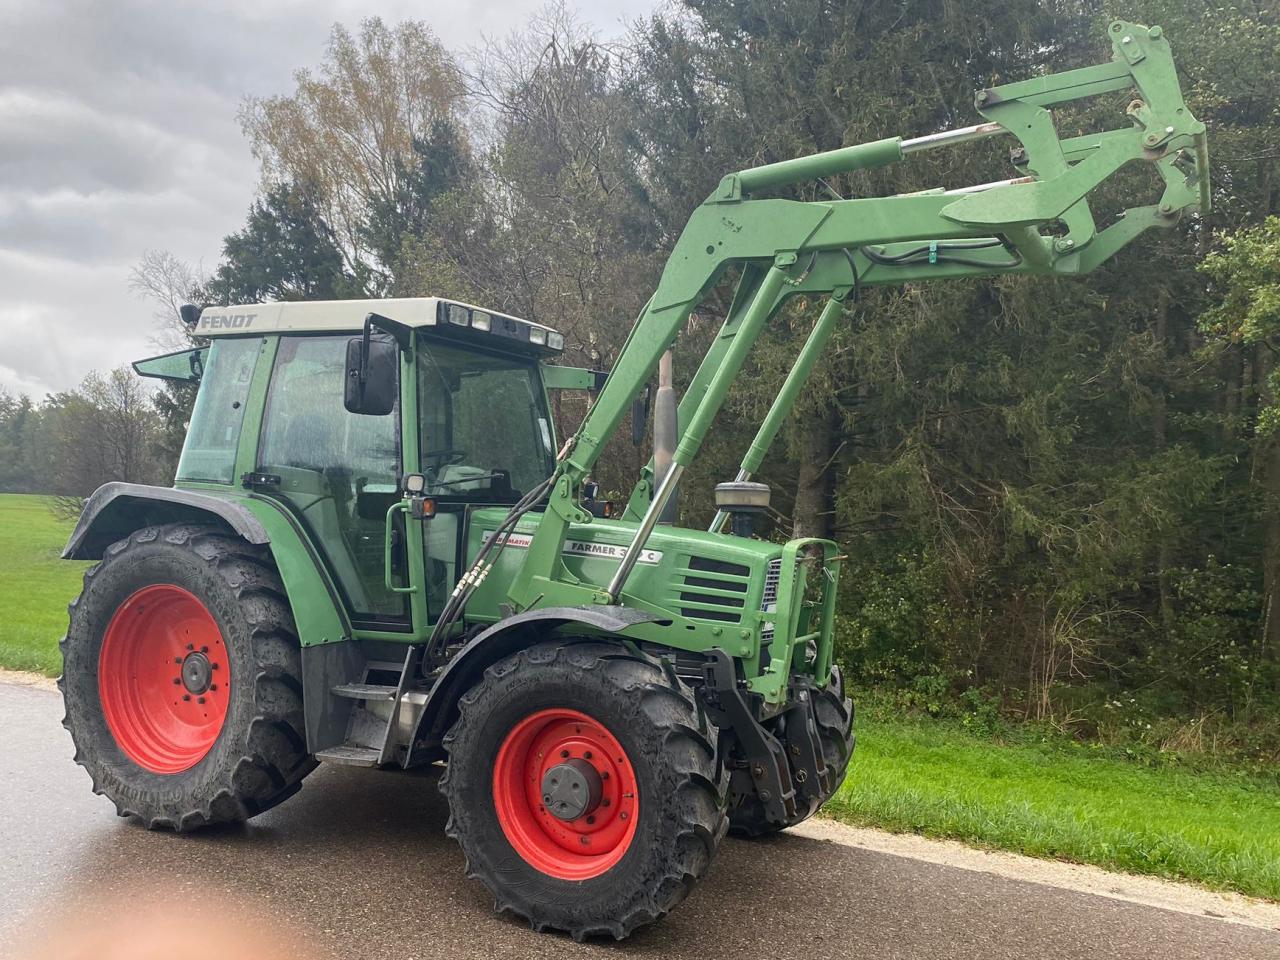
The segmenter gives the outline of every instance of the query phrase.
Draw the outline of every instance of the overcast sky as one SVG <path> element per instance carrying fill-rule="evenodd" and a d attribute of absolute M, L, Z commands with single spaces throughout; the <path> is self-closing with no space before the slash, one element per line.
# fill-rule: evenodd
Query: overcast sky
<path fill-rule="evenodd" d="M 0 26 L 4 55 L 0 60 L 0 388 L 40 397 L 76 385 L 91 369 L 106 369 L 153 353 L 153 308 L 130 293 L 126 278 L 146 249 L 163 249 L 208 268 L 216 264 L 223 236 L 241 227 L 257 183 L 257 170 L 235 118 L 242 97 L 291 92 L 293 70 L 320 62 L 330 27 L 336 20 L 353 27 L 365 16 L 425 19 L 448 47 L 465 50 L 488 36 L 504 36 L 544 4 L 539 0 L 182 0 L 0 0 Z M 580 13 L 605 37 L 621 34 L 624 24 L 654 8 L 655 0 L 581 0 Z"/>

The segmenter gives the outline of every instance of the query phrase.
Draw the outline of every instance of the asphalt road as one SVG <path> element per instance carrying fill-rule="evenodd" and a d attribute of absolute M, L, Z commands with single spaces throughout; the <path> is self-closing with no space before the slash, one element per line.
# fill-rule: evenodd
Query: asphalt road
<path fill-rule="evenodd" d="M 709 877 L 673 915 L 624 942 L 575 943 L 566 937 L 534 934 L 520 923 L 495 916 L 484 888 L 464 878 L 461 852 L 442 833 L 446 812 L 433 772 L 410 774 L 324 767 L 312 774 L 300 794 L 246 826 L 182 836 L 148 831 L 115 816 L 111 803 L 90 793 L 88 776 L 73 764 L 58 694 L 0 682 L 0 954 L 25 957 L 117 956 L 202 960 L 207 956 L 326 958 L 612 957 L 715 958 L 1036 958 L 1158 958 L 1162 960 L 1280 958 L 1280 933 L 799 837 L 725 842 Z"/>

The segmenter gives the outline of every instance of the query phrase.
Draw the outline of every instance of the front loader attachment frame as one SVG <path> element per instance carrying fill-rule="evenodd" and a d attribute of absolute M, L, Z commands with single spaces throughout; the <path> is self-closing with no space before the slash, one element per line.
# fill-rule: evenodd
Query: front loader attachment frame
<path fill-rule="evenodd" d="M 829 335 L 841 301 L 861 286 L 1004 274 L 1075 275 L 1091 271 L 1149 228 L 1174 226 L 1186 209 L 1208 210 L 1210 193 L 1205 126 L 1192 115 L 1183 100 L 1168 42 L 1160 29 L 1117 21 L 1108 27 L 1114 56 L 1104 64 L 984 89 L 974 99 L 982 124 L 906 140 L 897 137 L 749 169 L 726 176 L 712 195 L 695 210 L 667 262 L 660 283 L 629 334 L 611 374 L 575 436 L 562 449 L 548 507 L 508 596 L 515 608 L 582 603 L 624 603 L 627 577 L 681 474 L 693 460 L 752 344 L 786 298 L 798 294 L 831 296 L 829 305 L 745 459 L 740 478 L 757 468 Z M 732 266 L 742 271 L 728 316 L 679 406 L 679 441 L 670 471 L 655 488 L 650 464 L 631 496 L 627 515 L 638 522 L 637 532 L 613 579 L 606 587 L 578 582 L 565 568 L 560 550 L 569 524 L 591 521 L 578 504 L 580 487 L 645 383 L 696 307 Z M 896 162 L 914 153 L 1000 135 L 1017 141 L 1011 157 L 1016 177 L 968 187 L 875 198 L 807 202 L 754 196 L 769 189 Z M 1157 170 L 1164 188 L 1157 203 L 1130 208 L 1114 222 L 1100 229 L 1087 200 L 1092 191 L 1130 163 L 1147 163 Z M 1072 100 L 1132 90 L 1126 127 L 1060 140 L 1049 108 Z"/>

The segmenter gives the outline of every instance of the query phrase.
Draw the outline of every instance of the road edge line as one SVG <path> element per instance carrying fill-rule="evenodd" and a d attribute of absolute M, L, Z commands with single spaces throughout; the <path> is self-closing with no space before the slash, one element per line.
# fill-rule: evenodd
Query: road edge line
<path fill-rule="evenodd" d="M 1280 931 L 1280 904 L 1228 892 L 1221 892 L 1161 878 L 1112 872 L 1099 867 L 1054 860 L 1044 860 L 1008 852 L 977 849 L 952 840 L 940 840 L 850 825 L 822 817 L 803 822 L 788 832 L 795 835 L 949 867 L 990 874 L 1017 881 L 1027 882 L 1275 932 Z"/>

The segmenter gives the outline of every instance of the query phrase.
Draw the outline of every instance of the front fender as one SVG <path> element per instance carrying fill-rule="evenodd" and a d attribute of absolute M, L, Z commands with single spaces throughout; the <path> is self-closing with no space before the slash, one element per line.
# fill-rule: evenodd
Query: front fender
<path fill-rule="evenodd" d="M 529 610 L 497 622 L 472 639 L 451 659 L 430 690 L 411 739 L 404 763 L 405 767 L 437 757 L 442 737 L 457 718 L 457 700 L 479 680 L 488 667 L 517 651 L 545 639 L 548 635 L 568 628 L 594 635 L 616 636 L 639 624 L 671 622 L 653 613 L 622 606 L 591 605 L 571 607 L 552 607 Z"/>

